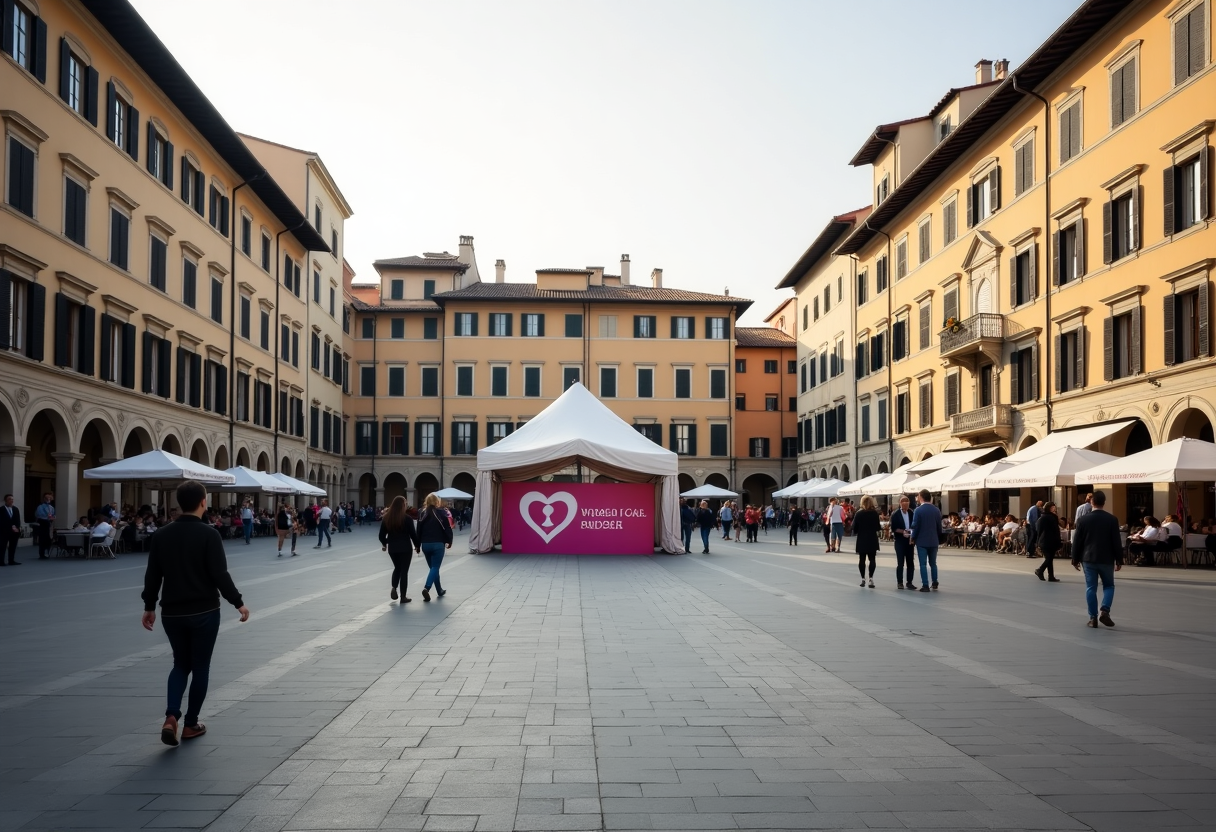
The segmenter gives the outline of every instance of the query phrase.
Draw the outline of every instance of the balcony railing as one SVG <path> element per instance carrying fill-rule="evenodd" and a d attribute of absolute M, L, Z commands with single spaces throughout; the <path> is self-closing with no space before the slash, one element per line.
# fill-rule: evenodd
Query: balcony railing
<path fill-rule="evenodd" d="M 948 355 L 979 341 L 988 340 L 1002 340 L 1021 328 L 1000 314 L 992 313 L 979 313 L 960 322 L 958 330 L 943 329 L 940 335 L 940 350 L 942 355 Z"/>
<path fill-rule="evenodd" d="M 996 404 L 965 412 L 956 414 L 951 417 L 951 434 L 957 436 L 965 436 L 984 433 L 990 433 L 1001 434 L 1012 431 L 1012 407 L 1007 404 Z"/>

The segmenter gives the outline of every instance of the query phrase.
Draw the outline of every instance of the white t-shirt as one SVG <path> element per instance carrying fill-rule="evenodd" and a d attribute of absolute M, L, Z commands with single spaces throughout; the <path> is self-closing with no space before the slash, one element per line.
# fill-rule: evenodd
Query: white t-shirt
<path fill-rule="evenodd" d="M 1173 536 L 1182 537 L 1182 530 L 1179 524 L 1172 522 L 1167 522 L 1161 527 L 1165 537 Z"/>
<path fill-rule="evenodd" d="M 1010 532 L 1016 531 L 1019 527 L 1017 522 L 1013 521 L 1009 521 L 1002 527 L 1003 531 Z"/>
<path fill-rule="evenodd" d="M 1147 527 L 1140 533 L 1142 540 L 1147 541 L 1155 541 L 1162 538 L 1159 528 Z"/>
<path fill-rule="evenodd" d="M 332 510 L 329 506 L 324 506 L 319 509 L 318 514 L 318 520 L 330 520 L 332 516 Z"/>
<path fill-rule="evenodd" d="M 242 520 L 253 520 L 253 512 L 251 507 L 246 506 L 241 509 L 241 516 Z"/>
<path fill-rule="evenodd" d="M 91 532 L 91 537 L 98 538 L 106 537 L 112 530 L 114 527 L 103 519 L 94 526 Z"/>
<path fill-rule="evenodd" d="M 844 511 L 842 504 L 835 504 L 830 507 L 830 520 L 833 524 L 838 523 L 843 523 Z"/>

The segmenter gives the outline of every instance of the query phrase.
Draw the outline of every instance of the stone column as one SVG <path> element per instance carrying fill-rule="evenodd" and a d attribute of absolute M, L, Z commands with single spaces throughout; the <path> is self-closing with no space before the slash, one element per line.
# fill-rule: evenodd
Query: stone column
<path fill-rule="evenodd" d="M 384 506 L 385 496 L 385 488 L 381 485 L 376 488 L 375 491 L 374 507 L 380 507 Z"/>
<path fill-rule="evenodd" d="M 27 510 L 24 491 L 25 485 L 25 459 L 30 447 L 21 445 L 8 445 L 0 447 L 0 488 L 5 493 L 12 493 L 14 497 L 14 504 L 21 511 L 23 521 L 28 523 L 33 521 L 32 512 L 26 518 Z"/>
<path fill-rule="evenodd" d="M 417 489 L 413 488 L 406 488 L 405 497 L 408 506 L 417 506 Z"/>
<path fill-rule="evenodd" d="M 56 462 L 56 483 L 54 491 L 54 503 L 56 514 L 56 527 L 65 522 L 70 525 L 79 517 L 78 504 L 79 462 L 84 459 L 84 454 L 69 452 L 56 452 L 50 455 Z"/>

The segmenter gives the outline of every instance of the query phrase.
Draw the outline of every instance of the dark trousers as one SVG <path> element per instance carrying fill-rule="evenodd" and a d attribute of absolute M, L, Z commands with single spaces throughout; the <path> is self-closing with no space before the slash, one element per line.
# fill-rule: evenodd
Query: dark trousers
<path fill-rule="evenodd" d="M 871 552 L 869 553 L 859 553 L 859 571 L 863 579 L 867 577 L 866 572 L 866 564 L 867 558 L 869 563 L 869 570 L 868 574 L 870 579 L 872 579 L 876 568 L 876 553 Z"/>
<path fill-rule="evenodd" d="M 246 544 L 249 544 L 254 528 L 254 522 L 252 519 L 248 520 L 243 519 L 242 522 L 244 539 Z"/>
<path fill-rule="evenodd" d="M 895 551 L 897 566 L 897 583 L 913 583 L 915 571 L 915 564 L 916 556 L 911 546 L 905 546 L 895 545 Z"/>
<path fill-rule="evenodd" d="M 403 552 L 388 552 L 394 566 L 394 568 L 391 579 L 391 585 L 394 589 L 401 585 L 403 591 L 408 582 L 408 570 L 411 563 L 413 554 L 412 550 L 408 549 Z"/>
<path fill-rule="evenodd" d="M 798 540 L 799 524 L 795 523 L 789 526 L 789 544 L 797 545 Z"/>
<path fill-rule="evenodd" d="M 19 538 L 16 534 L 11 534 L 6 540 L 4 547 L 4 551 L 0 554 L 0 558 L 4 558 L 8 564 L 15 563 L 15 556 Z"/>
<path fill-rule="evenodd" d="M 694 525 L 692 524 L 683 524 L 682 529 L 682 539 L 684 551 L 689 552 L 691 548 L 691 543 Z"/>
<path fill-rule="evenodd" d="M 322 540 L 326 540 L 328 545 L 332 546 L 332 539 L 330 535 L 330 520 L 324 519 L 318 520 L 317 531 L 317 548 L 320 548 Z"/>
<path fill-rule="evenodd" d="M 707 526 L 700 526 L 700 532 L 703 543 L 703 552 L 709 552 L 709 544 L 711 527 Z"/>
<path fill-rule="evenodd" d="M 221 620 L 219 608 L 209 612 L 184 616 L 162 616 L 162 625 L 172 648 L 173 656 L 173 666 L 168 678 L 166 715 L 181 719 L 181 704 L 189 680 L 189 699 L 184 725 L 189 726 L 197 725 L 198 717 L 208 689 L 210 663 Z"/>
<path fill-rule="evenodd" d="M 1032 556 L 1036 554 L 1037 536 L 1037 528 L 1033 525 L 1027 525 L 1026 530 L 1027 555 Z"/>
<path fill-rule="evenodd" d="M 47 553 L 53 541 L 52 534 L 52 522 L 49 520 L 38 519 L 39 539 L 39 557 L 47 557 Z"/>
<path fill-rule="evenodd" d="M 1041 574 L 1045 572 L 1049 578 L 1054 578 L 1054 561 L 1056 553 L 1053 551 L 1041 550 L 1044 561 L 1043 565 L 1035 572 Z"/>

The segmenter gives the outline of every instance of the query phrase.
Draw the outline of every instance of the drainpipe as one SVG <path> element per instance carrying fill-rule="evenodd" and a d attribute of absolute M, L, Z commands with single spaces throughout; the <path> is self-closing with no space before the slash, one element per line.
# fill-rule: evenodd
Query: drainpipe
<path fill-rule="evenodd" d="M 728 341 L 728 364 L 727 368 L 728 388 L 727 410 L 728 422 L 729 484 L 732 491 L 735 485 L 737 469 L 737 461 L 734 428 L 733 424 L 734 404 L 733 394 L 734 386 L 733 382 L 735 361 L 735 343 L 737 324 L 736 315 L 738 310 L 732 305 L 730 309 L 729 320 L 731 328 L 731 335 Z"/>
<path fill-rule="evenodd" d="M 855 367 L 854 372 L 853 386 L 854 390 L 852 401 L 855 412 L 854 426 L 855 438 L 853 445 L 853 467 L 852 472 L 855 476 L 860 474 L 859 455 L 858 449 L 861 435 L 858 401 L 858 371 Z M 854 343 L 851 348 L 856 359 L 856 337 L 858 329 L 858 309 L 859 305 L 856 290 L 857 284 L 856 279 L 859 272 L 859 258 L 854 254 L 849 254 L 849 258 L 852 262 L 852 273 L 854 300 L 851 313 L 854 337 Z M 869 358 L 869 354 L 867 349 L 867 361 Z"/>
<path fill-rule="evenodd" d="M 238 291 L 236 276 L 236 246 L 237 228 L 236 224 L 237 212 L 237 192 L 243 187 L 266 177 L 268 173 L 264 171 L 235 186 L 232 193 L 229 216 L 230 242 L 230 277 L 231 283 L 229 341 L 229 357 L 230 369 L 227 394 L 229 463 L 235 465 L 235 394 L 236 374 L 235 343 L 237 324 L 236 302 Z"/>
<path fill-rule="evenodd" d="M 1044 387 L 1044 398 L 1046 413 L 1046 432 L 1051 433 L 1053 422 L 1052 385 L 1051 370 L 1052 366 L 1051 307 L 1052 294 L 1051 287 L 1051 244 L 1052 236 L 1049 231 L 1051 219 L 1050 180 L 1051 175 L 1050 166 L 1051 150 L 1050 135 L 1050 104 L 1044 97 L 1033 91 L 1021 88 L 1018 83 L 1018 77 L 1015 73 L 1012 77 L 1012 88 L 1017 92 L 1030 95 L 1039 100 L 1044 106 L 1044 242 L 1044 270 L 1046 274 L 1044 333 L 1044 371 L 1042 375 L 1048 380 Z"/>
<path fill-rule="evenodd" d="M 893 312 L 893 301 L 894 279 L 892 273 L 892 240 L 886 232 L 871 226 L 868 217 L 863 223 L 863 227 L 885 237 L 887 241 L 886 251 L 887 285 L 886 289 L 887 301 L 888 341 L 886 345 L 887 386 L 888 390 L 888 433 L 889 473 L 895 469 L 894 456 L 894 435 L 895 425 L 891 409 L 896 401 L 896 397 L 892 388 L 893 380 L 893 323 L 891 319 Z"/>
<path fill-rule="evenodd" d="M 273 421 L 273 443 L 274 463 L 277 467 L 280 461 L 279 452 L 279 441 L 281 414 L 279 410 L 279 386 L 280 382 L 279 371 L 281 332 L 281 318 L 274 339 L 275 347 L 273 402 L 275 417 Z M 304 225 L 306 219 L 291 229 L 284 229 L 276 234 L 275 241 L 275 273 L 276 277 L 275 304 L 275 313 L 280 315 L 280 308 L 281 276 L 280 239 L 283 234 L 294 232 Z"/>

